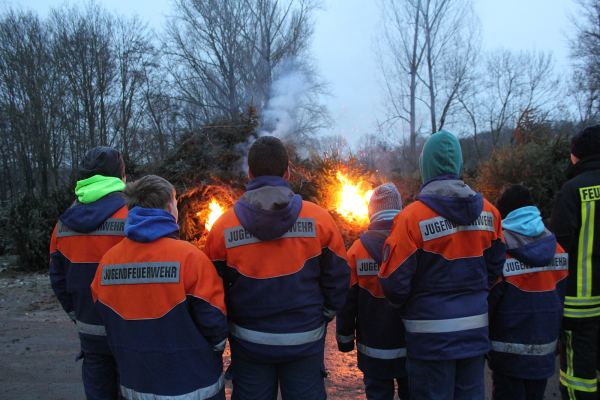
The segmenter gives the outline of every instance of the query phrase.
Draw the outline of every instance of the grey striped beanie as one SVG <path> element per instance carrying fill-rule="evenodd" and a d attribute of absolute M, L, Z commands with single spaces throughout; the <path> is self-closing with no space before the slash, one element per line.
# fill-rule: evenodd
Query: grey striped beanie
<path fill-rule="evenodd" d="M 402 210 L 402 203 L 401 196 L 395 185 L 392 183 L 387 183 L 380 186 L 375 189 L 370 199 L 368 207 L 368 213 L 369 217 L 378 212 L 385 210 Z"/>

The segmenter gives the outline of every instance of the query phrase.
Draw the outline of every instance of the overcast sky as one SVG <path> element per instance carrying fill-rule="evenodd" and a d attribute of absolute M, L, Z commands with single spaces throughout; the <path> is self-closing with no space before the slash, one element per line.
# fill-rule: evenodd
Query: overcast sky
<path fill-rule="evenodd" d="M 333 118 L 337 118 L 332 132 L 347 135 L 353 143 L 362 133 L 374 132 L 375 120 L 382 117 L 377 110 L 382 102 L 380 90 L 377 86 L 376 76 L 377 70 L 371 46 L 373 34 L 380 17 L 376 0 L 323 0 L 325 7 L 316 14 L 317 23 L 313 46 L 313 53 L 320 73 L 330 84 L 332 96 L 326 101 Z M 568 63 L 568 51 L 564 33 L 571 30 L 567 14 L 573 14 L 577 8 L 573 0 L 478 0 L 476 4 L 476 11 L 481 21 L 484 49 L 492 49 L 501 46 L 516 50 L 536 49 L 553 52 L 558 67 L 566 70 Z M 137 13 L 157 28 L 161 26 L 164 15 L 169 14 L 170 2 L 166 0 L 96 0 L 110 9 L 125 14 Z M 61 0 L 14 0 L 8 4 L 18 5 L 35 10 L 45 17 L 50 7 L 61 5 Z"/>

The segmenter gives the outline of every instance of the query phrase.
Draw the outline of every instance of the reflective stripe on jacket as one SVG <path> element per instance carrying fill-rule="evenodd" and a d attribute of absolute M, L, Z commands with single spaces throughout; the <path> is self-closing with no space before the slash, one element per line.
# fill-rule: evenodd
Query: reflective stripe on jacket
<path fill-rule="evenodd" d="M 336 337 L 340 350 L 348 351 L 353 348 L 356 334 L 356 342 L 358 367 L 365 375 L 385 379 L 391 379 L 406 376 L 406 349 L 404 335 L 404 328 L 399 311 L 391 307 L 389 303 L 383 294 L 377 274 L 380 268 L 381 256 L 385 239 L 360 235 L 373 242 L 380 241 L 379 245 L 374 247 L 379 254 L 374 256 L 369 253 L 360 239 L 355 241 L 348 252 L 349 262 L 352 272 L 351 287 L 348 293 L 345 305 L 339 313 L 336 320 Z"/>
<path fill-rule="evenodd" d="M 569 276 L 567 280 L 567 285 L 564 312 L 564 317 L 571 318 L 600 318 L 600 236 L 598 232 L 600 228 L 600 210 L 596 210 L 596 205 L 600 199 L 600 156 L 592 156 L 581 160 L 571 168 L 568 177 L 573 178 L 564 184 L 557 196 L 548 228 L 555 233 L 558 242 L 569 255 Z"/>
<path fill-rule="evenodd" d="M 204 251 L 213 262 L 224 281 L 227 306 L 231 328 L 230 343 L 232 350 L 245 359 L 262 362 L 267 359 L 272 362 L 280 362 L 314 354 L 324 349 L 326 323 L 331 320 L 342 306 L 349 286 L 350 272 L 346 259 L 346 252 L 341 235 L 330 215 L 322 208 L 312 203 L 304 201 L 297 217 L 289 222 L 290 226 L 283 236 L 270 240 L 262 241 L 243 227 L 234 209 L 227 211 L 214 224 L 207 239 Z M 256 210 L 257 214 L 264 211 L 274 213 L 268 210 Z"/>
<path fill-rule="evenodd" d="M 192 399 L 204 399 L 214 395 L 223 387 L 221 354 L 225 347 L 228 330 L 222 282 L 211 263 L 204 254 L 190 243 L 167 237 L 163 237 L 148 243 L 138 243 L 127 238 L 107 252 L 100 264 L 91 288 L 98 309 L 104 320 L 109 344 L 119 367 L 121 389 L 124 395 L 142 399 L 168 399 L 180 396 Z"/>
<path fill-rule="evenodd" d="M 568 256 L 556 241 L 555 237 L 547 230 L 537 237 L 531 237 L 505 230 L 505 240 L 509 248 L 503 274 L 492 288 L 488 299 L 490 319 L 490 336 L 491 346 L 489 366 L 492 371 L 522 379 L 547 379 L 555 373 L 555 361 L 558 337 L 561 323 L 568 271 Z"/>
<path fill-rule="evenodd" d="M 50 278 L 52 287 L 63 308 L 76 322 L 83 351 L 111 354 L 106 338 L 104 323 L 93 302 L 90 287 L 95 275 L 98 264 L 105 253 L 115 245 L 123 240 L 127 211 L 122 193 L 118 192 L 114 196 L 101 199 L 89 204 L 82 204 L 72 207 L 61 217 L 52 234 L 50 250 Z M 84 232 L 70 228 L 67 224 L 86 231 Z M 87 221 L 81 221 L 79 216 L 85 216 Z M 91 224 L 96 227 L 92 229 L 86 226 Z"/>
<path fill-rule="evenodd" d="M 392 305 L 400 308 L 406 331 L 406 344 L 408 357 L 417 359 L 440 360 L 465 358 L 483 354 L 489 350 L 487 306 L 488 288 L 498 279 L 505 259 L 505 248 L 502 235 L 500 214 L 491 204 L 474 193 L 468 197 L 448 197 L 432 195 L 409 205 L 395 217 L 392 230 L 383 252 L 383 263 L 379 275 L 384 294 Z M 442 216 L 422 201 L 431 202 L 433 207 L 451 209 L 460 201 L 462 205 L 458 209 L 469 210 L 471 223 L 462 225 Z"/>

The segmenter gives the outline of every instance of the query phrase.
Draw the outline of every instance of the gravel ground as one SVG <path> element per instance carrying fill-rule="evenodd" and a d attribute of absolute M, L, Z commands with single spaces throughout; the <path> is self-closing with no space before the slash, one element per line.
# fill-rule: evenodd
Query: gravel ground
<path fill-rule="evenodd" d="M 81 378 L 81 364 L 73 362 L 78 350 L 78 339 L 75 327 L 62 310 L 51 289 L 48 276 L 40 274 L 18 274 L 6 263 L 0 263 L 0 399 L 85 399 Z M 330 399 L 365 399 L 361 373 L 356 367 L 356 352 L 345 354 L 338 352 L 335 340 L 335 323 L 329 324 L 326 349 L 326 366 L 329 376 L 326 380 L 327 392 Z M 545 399 L 559 399 L 558 378 L 555 374 L 549 381 Z M 490 372 L 486 369 L 486 400 L 490 398 L 491 385 Z M 225 363 L 229 365 L 229 349 L 225 353 Z M 226 389 L 228 396 L 231 391 L 231 384 L 228 380 Z"/>

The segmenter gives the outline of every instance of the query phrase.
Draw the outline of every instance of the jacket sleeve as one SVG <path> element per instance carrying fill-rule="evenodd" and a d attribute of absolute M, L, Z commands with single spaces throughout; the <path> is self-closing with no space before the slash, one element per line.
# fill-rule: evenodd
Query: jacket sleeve
<path fill-rule="evenodd" d="M 72 321 L 76 320 L 73 303 L 72 296 L 68 293 L 67 288 L 66 280 L 69 262 L 61 252 L 57 249 L 56 226 L 55 227 L 51 237 L 50 252 L 49 276 L 52 288 L 61 305 Z"/>
<path fill-rule="evenodd" d="M 347 255 L 343 239 L 333 220 L 329 214 L 326 214 L 329 223 L 325 225 L 330 232 L 326 232 L 324 240 L 321 246 L 321 253 L 319 259 L 321 273 L 320 280 L 321 291 L 324 297 L 324 317 L 327 322 L 332 321 L 338 311 L 342 308 L 346 299 L 346 295 L 350 285 L 351 273 L 347 260 Z"/>
<path fill-rule="evenodd" d="M 227 280 L 226 270 L 227 264 L 227 257 L 226 250 L 222 244 L 224 241 L 222 234 L 223 230 L 219 220 L 217 220 L 213 226 L 207 237 L 203 251 L 206 256 L 211 260 L 218 274 L 222 280 L 224 289 L 227 290 L 229 283 Z"/>
<path fill-rule="evenodd" d="M 581 213 L 580 206 L 580 199 L 570 193 L 566 184 L 560 191 L 557 196 L 552 212 L 549 225 L 549 230 L 555 234 L 558 243 L 566 252 L 570 252 L 580 224 Z"/>
<path fill-rule="evenodd" d="M 498 237 L 497 239 L 493 240 L 489 248 L 484 251 L 486 262 L 488 274 L 488 287 L 492 287 L 497 281 L 498 277 L 502 275 L 502 271 L 506 260 L 506 247 L 502 237 Z"/>
<path fill-rule="evenodd" d="M 199 331 L 212 347 L 214 351 L 221 352 L 224 350 L 228 334 L 228 325 L 224 297 L 223 285 L 221 280 L 213 266 L 204 254 L 199 254 L 190 264 L 186 271 L 185 284 L 186 296 L 190 305 L 192 318 Z"/>
<path fill-rule="evenodd" d="M 351 270 L 351 286 L 347 294 L 345 303 L 336 318 L 336 340 L 338 345 L 338 349 L 343 352 L 351 352 L 354 348 L 355 342 L 356 320 L 358 313 L 358 302 L 359 288 L 356 270 L 356 258 L 354 254 L 349 254 L 349 262 Z"/>
<path fill-rule="evenodd" d="M 488 297 L 488 315 L 490 327 L 492 325 L 496 312 L 501 302 L 505 292 L 506 288 L 506 281 L 501 276 L 493 285 L 490 290 Z"/>
<path fill-rule="evenodd" d="M 406 213 L 401 212 L 397 216 L 394 222 L 390 236 L 386 241 L 384 245 L 383 256 L 383 264 L 379 272 L 379 279 L 382 287 L 383 293 L 392 307 L 397 308 L 401 308 L 409 298 L 411 290 L 411 281 L 416 271 L 418 262 L 418 247 L 410 232 Z"/>

